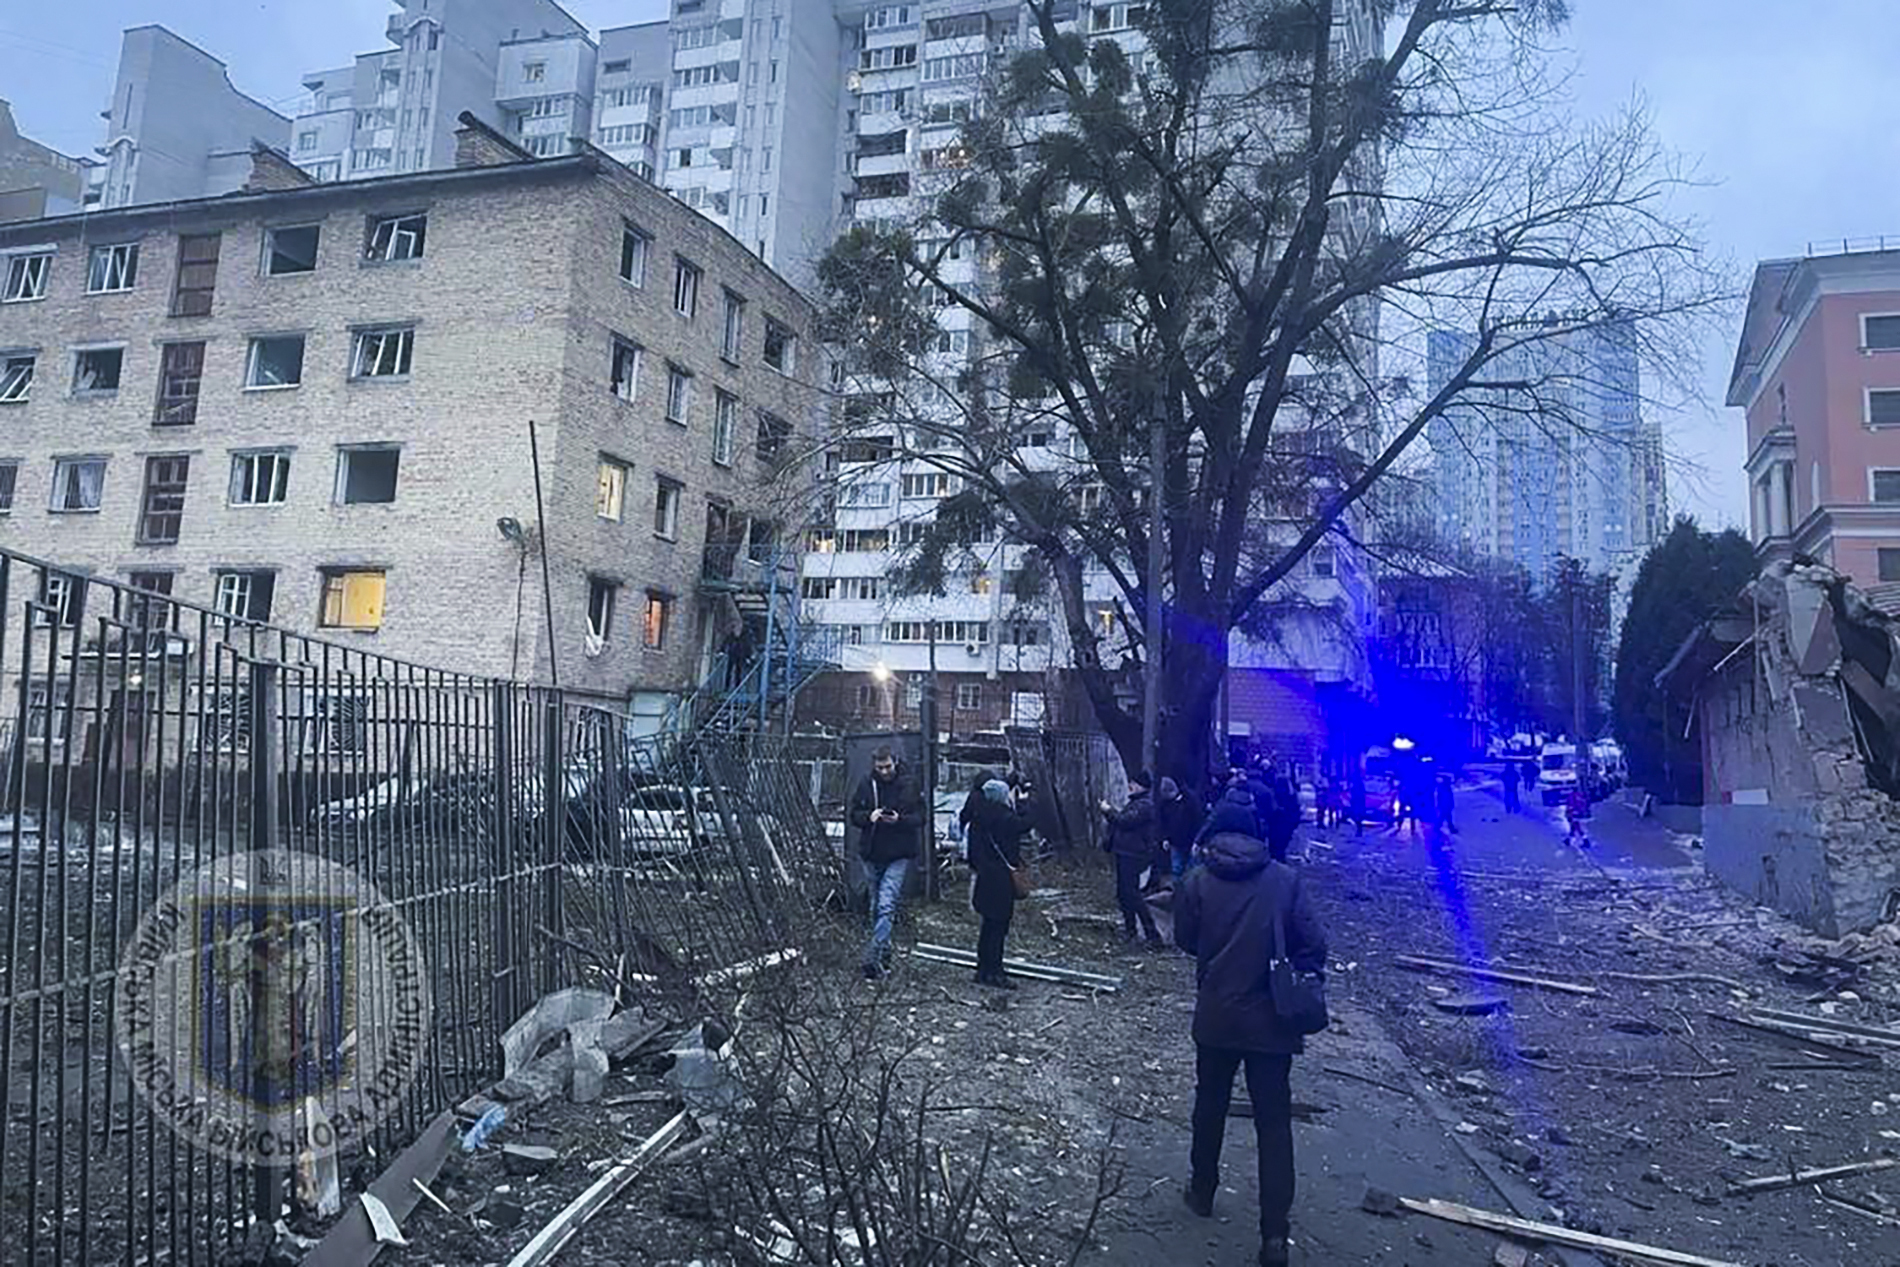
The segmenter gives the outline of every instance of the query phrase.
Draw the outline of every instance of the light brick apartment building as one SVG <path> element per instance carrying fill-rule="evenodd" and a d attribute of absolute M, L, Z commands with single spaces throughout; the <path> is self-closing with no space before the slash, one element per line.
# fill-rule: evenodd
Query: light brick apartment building
<path fill-rule="evenodd" d="M 547 681 L 556 657 L 563 687 L 655 711 L 663 696 L 692 686 L 736 615 L 727 582 L 757 560 L 780 562 L 768 524 L 778 464 L 824 424 L 825 397 L 808 302 L 723 231 L 597 151 L 536 160 L 466 116 L 457 168 L 319 186 L 272 152 L 259 150 L 250 187 L 231 195 L 0 226 L 0 545 L 250 618 L 359 643 L 364 649 L 473 673 Z M 554 640 L 543 612 L 531 420 L 538 435 Z"/>

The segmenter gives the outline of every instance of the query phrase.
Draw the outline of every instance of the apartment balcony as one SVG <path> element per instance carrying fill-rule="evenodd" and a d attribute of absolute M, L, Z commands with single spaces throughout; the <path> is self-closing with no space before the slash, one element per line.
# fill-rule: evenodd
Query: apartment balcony
<path fill-rule="evenodd" d="M 909 153 L 900 151 L 894 154 L 870 156 L 859 155 L 855 161 L 855 175 L 862 181 L 869 178 L 911 173 L 915 161 Z"/>

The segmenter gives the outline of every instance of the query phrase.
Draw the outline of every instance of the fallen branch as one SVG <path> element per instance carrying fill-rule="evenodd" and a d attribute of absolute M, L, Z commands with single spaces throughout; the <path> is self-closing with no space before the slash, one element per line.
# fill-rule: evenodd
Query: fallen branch
<path fill-rule="evenodd" d="M 682 1111 L 640 1145 L 634 1155 L 616 1164 L 578 1196 L 535 1235 L 509 1262 L 508 1267 L 535 1267 L 548 1261 L 612 1198 L 627 1187 L 659 1156 L 686 1131 L 689 1115 Z"/>
<path fill-rule="evenodd" d="M 1586 984 L 1530 975 L 1506 970 L 1457 963 L 1410 955 L 1400 955 L 1394 961 L 1401 967 L 1416 971 L 1434 972 L 1446 975 L 1464 975 L 1476 980 L 1533 987 L 1573 996 L 1596 997 L 1601 993 L 1596 987 Z"/>
<path fill-rule="evenodd" d="M 1741 1069 L 1729 1067 L 1700 1071 L 1675 1071 L 1590 1064 L 1555 1065 L 1530 1059 L 1522 1059 L 1523 1064 L 1543 1072 L 1558 1073 L 1576 1071 L 1608 1073 L 1634 1080 L 1651 1079 L 1678 1080 L 1704 1080 L 1725 1078 L 1739 1075 Z"/>
<path fill-rule="evenodd" d="M 1900 1165 L 1900 1159 L 1883 1158 L 1806 1171 L 1794 1171 L 1789 1174 L 1749 1179 L 1729 1184 L 1728 1195 L 1749 1195 L 1812 1184 L 1891 1169 Z"/>
<path fill-rule="evenodd" d="M 1514 1237 L 1678 1267 L 1739 1267 L 1743 1265 L 1583 1232 L 1554 1225 L 1529 1221 L 1435 1199 L 1423 1200 L 1402 1197 L 1399 1204 L 1406 1209 L 1449 1222 Z"/>
<path fill-rule="evenodd" d="M 1814 1016 L 1762 1008 L 1750 1008 L 1750 1015 L 1755 1018 L 1817 1031 L 1857 1036 L 1882 1045 L 1900 1047 L 1900 1031 L 1880 1027 L 1864 1026 L 1823 1016 Z"/>
<path fill-rule="evenodd" d="M 1858 1214 L 1884 1226 L 1900 1226 L 1900 1221 L 1880 1210 L 1865 1204 L 1851 1196 L 1831 1192 L 1824 1188 L 1817 1188 L 1817 1192 L 1825 1202 Z"/>
<path fill-rule="evenodd" d="M 1746 989 L 1741 984 L 1729 978 L 1713 974 L 1691 972 L 1662 974 L 1640 974 L 1603 971 L 1594 975 L 1613 980 L 1642 984 L 1709 983 L 1737 990 Z"/>
<path fill-rule="evenodd" d="M 1813 1039 L 1805 1034 L 1780 1026 L 1752 1019 L 1731 1016 L 1716 1012 L 1707 1012 L 1710 1018 L 1731 1026 L 1772 1038 L 1802 1051 L 1804 1055 L 1813 1056 L 1819 1053 L 1837 1060 L 1840 1064 L 1868 1068 L 1881 1068 L 1881 1058 L 1876 1054 L 1858 1051 Z"/>

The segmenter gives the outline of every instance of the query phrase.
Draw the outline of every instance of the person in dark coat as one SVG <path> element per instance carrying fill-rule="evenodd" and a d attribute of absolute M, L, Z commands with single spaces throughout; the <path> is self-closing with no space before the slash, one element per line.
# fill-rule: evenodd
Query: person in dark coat
<path fill-rule="evenodd" d="M 1355 764 L 1350 777 L 1350 803 L 1355 837 L 1362 834 L 1367 810 L 1367 789 L 1363 768 Z"/>
<path fill-rule="evenodd" d="M 1455 807 L 1455 789 L 1452 777 L 1449 773 L 1442 773 L 1438 776 L 1436 789 L 1437 805 L 1437 818 L 1444 830 L 1455 833 L 1457 829 L 1454 819 Z"/>
<path fill-rule="evenodd" d="M 1503 762 L 1502 778 L 1503 800 L 1507 812 L 1518 812 L 1521 807 L 1519 787 L 1520 783 L 1520 767 L 1515 760 L 1508 758 Z"/>
<path fill-rule="evenodd" d="M 1010 787 L 999 778 L 986 781 L 971 809 L 969 859 L 972 872 L 972 908 L 981 918 L 977 948 L 976 983 L 1006 990 L 1016 988 L 1004 975 L 1003 958 L 1005 941 L 1017 898 L 1011 871 L 1022 866 L 1022 842 L 1031 825 L 1013 808 Z"/>
<path fill-rule="evenodd" d="M 1261 820 L 1267 829 L 1267 842 L 1271 856 L 1276 860 L 1284 861 L 1289 854 L 1291 845 L 1303 816 L 1303 809 L 1297 789 L 1289 775 L 1283 771 L 1276 771 L 1270 783 L 1271 805 Z"/>
<path fill-rule="evenodd" d="M 1107 819 L 1108 833 L 1105 848 L 1115 856 L 1116 893 L 1124 924 L 1124 938 L 1134 940 L 1138 924 L 1150 946 L 1162 945 L 1154 917 L 1140 891 L 1140 876 L 1151 864 L 1156 852 L 1157 826 L 1155 807 L 1150 792 L 1153 785 L 1151 776 L 1144 771 L 1129 779 L 1129 800 L 1120 811 L 1104 802 L 1102 808 Z"/>
<path fill-rule="evenodd" d="M 1175 903 L 1175 941 L 1180 948 L 1195 957 L 1198 987 L 1192 1034 L 1198 1053 L 1189 1180 L 1183 1197 L 1194 1213 L 1209 1218 L 1219 1183 L 1219 1164 L 1235 1073 L 1245 1067 L 1257 1145 L 1262 1267 L 1287 1265 L 1291 1209 L 1295 1188 L 1290 1079 L 1291 1058 L 1304 1050 L 1304 1038 L 1281 1023 L 1269 991 L 1269 968 L 1275 957 L 1275 924 L 1284 926 L 1286 956 L 1299 972 L 1323 972 L 1327 957 L 1326 939 L 1297 870 L 1270 858 L 1265 843 L 1249 832 L 1239 808 L 1223 805 L 1215 811 L 1215 829 L 1202 846 L 1204 864 L 1185 880 Z"/>
<path fill-rule="evenodd" d="M 866 977 L 874 980 L 889 969 L 892 932 L 910 868 L 919 851 L 920 833 L 925 817 L 921 791 L 915 779 L 902 769 L 889 747 L 875 751 L 871 771 L 858 786 L 849 805 L 848 820 L 859 829 L 859 851 L 866 875 L 873 914 L 873 929 L 862 966 Z"/>
<path fill-rule="evenodd" d="M 1177 884 L 1191 862 L 1194 844 L 1206 820 L 1206 811 L 1199 797 L 1187 783 L 1163 777 L 1160 782 L 1161 835 L 1169 855 L 1170 871 Z"/>

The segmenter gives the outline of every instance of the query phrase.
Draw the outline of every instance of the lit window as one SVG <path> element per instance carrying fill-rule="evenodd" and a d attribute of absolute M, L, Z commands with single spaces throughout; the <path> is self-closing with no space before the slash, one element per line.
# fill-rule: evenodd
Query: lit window
<path fill-rule="evenodd" d="M 46 284 L 52 258 L 51 252 L 27 255 L 15 255 L 8 258 L 4 289 L 0 291 L 0 302 L 23 302 L 44 299 L 46 292 Z"/>
<path fill-rule="evenodd" d="M 256 390 L 292 387 L 300 384 L 306 338 L 302 335 L 257 336 L 251 340 L 247 361 L 246 388 Z"/>
<path fill-rule="evenodd" d="M 336 501 L 340 504 L 387 504 L 395 501 L 399 468 L 400 448 L 385 446 L 340 448 L 336 486 Z"/>
<path fill-rule="evenodd" d="M 264 260 L 266 275 L 275 276 L 307 273 L 316 270 L 320 230 L 315 224 L 266 230 Z"/>
<path fill-rule="evenodd" d="M 389 262 L 422 258 L 425 252 L 426 242 L 427 216 L 423 214 L 408 215 L 373 218 L 369 221 L 365 259 L 374 262 Z"/>
<path fill-rule="evenodd" d="M 99 510 L 106 464 L 105 458 L 56 459 L 50 507 L 53 512 L 92 512 Z"/>
<path fill-rule="evenodd" d="M 322 608 L 319 622 L 322 627 L 367 631 L 379 630 L 383 620 L 386 574 L 379 570 L 353 570 L 349 571 L 325 571 L 323 583 Z"/>
<path fill-rule="evenodd" d="M 76 353 L 73 392 L 77 395 L 108 394 L 116 392 L 119 388 L 124 356 L 124 348 L 86 349 Z"/>
<path fill-rule="evenodd" d="M 137 243 L 94 246 L 91 251 L 88 274 L 88 292 L 93 294 L 131 291 L 136 281 L 139 247 Z"/>
<path fill-rule="evenodd" d="M 643 644 L 647 650 L 664 650 L 670 616 L 671 598 L 657 591 L 648 591 L 642 625 L 643 633 Z"/>
<path fill-rule="evenodd" d="M 230 504 L 234 506 L 260 506 L 282 504 L 287 497 L 287 482 L 291 456 L 288 452 L 260 452 L 233 454 L 229 495 Z"/>
<path fill-rule="evenodd" d="M 619 523 L 623 516 L 625 489 L 630 468 L 624 463 L 604 458 L 599 462 L 597 500 L 597 515 L 601 518 Z"/>
<path fill-rule="evenodd" d="M 411 367 L 414 329 L 410 327 L 357 331 L 352 366 L 352 377 L 359 378 L 398 377 L 409 375 Z"/>
<path fill-rule="evenodd" d="M 677 481 L 662 476 L 657 477 L 654 520 L 654 534 L 666 541 L 677 540 L 680 508 L 683 496 L 683 486 Z"/>

